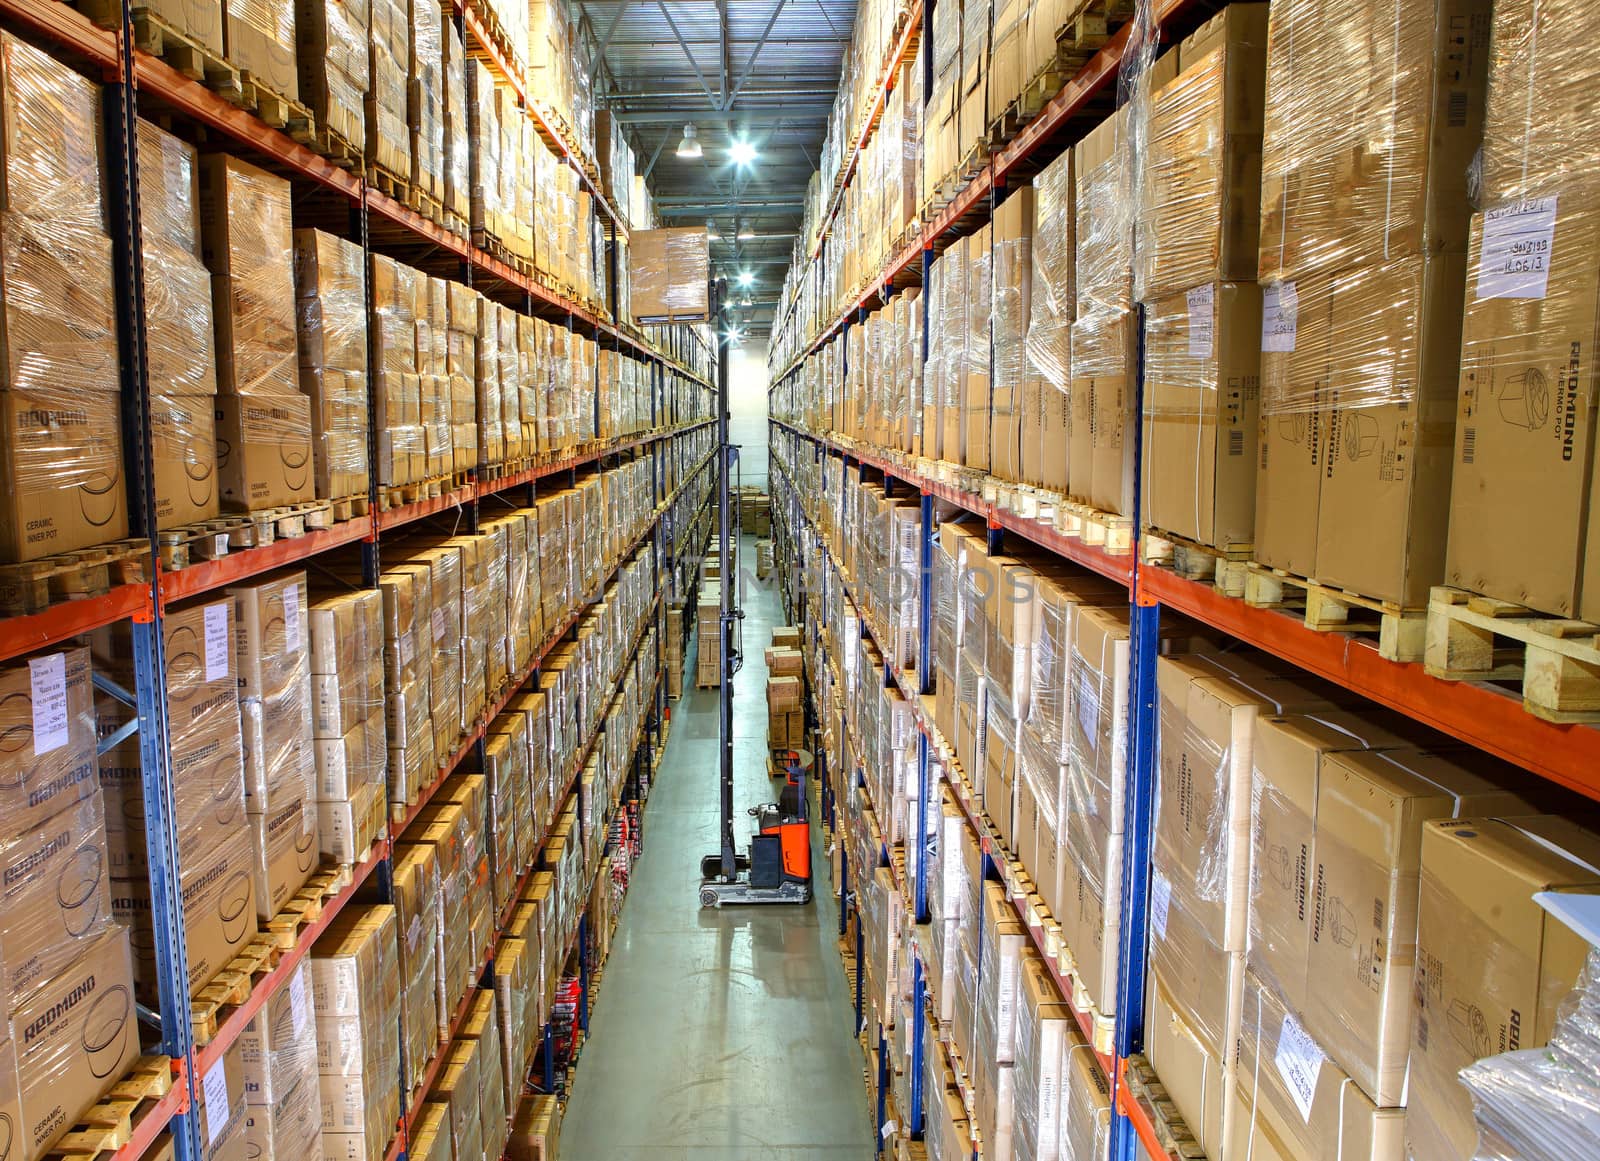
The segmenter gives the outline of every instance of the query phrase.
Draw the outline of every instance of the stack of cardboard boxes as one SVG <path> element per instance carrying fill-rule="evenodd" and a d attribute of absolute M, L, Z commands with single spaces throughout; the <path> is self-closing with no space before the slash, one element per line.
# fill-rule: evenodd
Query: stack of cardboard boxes
<path fill-rule="evenodd" d="M 286 985 L 278 989 L 261 1012 L 246 1027 L 236 1044 L 242 1072 L 242 1094 L 228 1077 L 229 1093 L 241 1096 L 247 1106 L 244 1135 L 250 1155 L 274 1161 L 289 1161 L 319 1154 L 322 1147 L 322 1086 L 318 1065 L 317 1010 L 313 996 L 312 965 L 303 959 L 292 971 Z M 205 1085 L 208 1119 L 215 1081 Z"/>
<path fill-rule="evenodd" d="M 1595 414 L 1582 385 L 1592 373 L 1597 212 L 1592 181 L 1592 144 L 1571 119 L 1572 93 L 1589 88 L 1594 71 L 1562 10 L 1503 1 L 1495 6 L 1478 207 L 1470 222 L 1467 285 L 1445 579 L 1448 583 L 1562 617 L 1600 618 L 1600 538 L 1596 529 Z M 1549 254 L 1547 260 L 1519 264 L 1523 255 Z"/>
<path fill-rule="evenodd" d="M 4 834 L 0 841 L 5 906 L 0 929 L 6 948 L 4 985 L 9 1024 L 0 1047 L 0 1107 L 13 1117 L 14 1143 L 27 1161 L 40 1157 L 132 1065 L 139 1052 L 128 928 L 114 921 L 107 817 L 95 776 L 96 733 L 89 650 L 81 648 L 39 656 L 3 669 L 7 725 L 22 743 L 5 756 Z"/>
<path fill-rule="evenodd" d="M 1488 56 L 1486 39 L 1459 31 L 1486 21 L 1488 4 L 1449 5 L 1416 0 L 1380 14 L 1359 5 L 1333 17 L 1316 4 L 1294 2 L 1272 6 L 1268 32 L 1259 261 L 1263 300 L 1260 474 L 1257 487 L 1256 558 L 1263 563 L 1406 608 L 1422 608 L 1443 570 L 1469 231 L 1467 175 L 1481 135 Z M 1354 79 L 1332 62 L 1350 44 L 1362 45 L 1363 71 Z"/>
<path fill-rule="evenodd" d="M 215 517 L 219 511 L 215 401 L 217 382 L 210 274 L 201 259 L 197 153 L 192 146 L 144 121 L 138 123 L 140 158 L 140 205 L 148 222 L 141 231 L 145 300 L 146 357 L 151 388 L 152 463 L 158 528 L 164 530 Z"/>
<path fill-rule="evenodd" d="M 299 382 L 311 402 L 315 494 L 328 499 L 367 498 L 370 479 L 368 456 L 368 376 L 366 276 L 362 247 L 321 231 L 302 229 L 294 233 L 296 305 L 298 316 Z"/>
<path fill-rule="evenodd" d="M 427 276 L 382 255 L 372 254 L 369 267 L 371 314 L 369 323 L 380 362 L 373 370 L 373 398 L 377 411 L 378 444 L 376 468 L 380 488 L 416 483 L 425 478 L 426 458 L 422 413 L 422 389 L 417 358 L 416 336 L 419 320 L 417 313 L 418 286 Z"/>
<path fill-rule="evenodd" d="M 1136 291 L 1145 310 L 1145 363 L 1143 520 L 1147 526 L 1232 553 L 1248 550 L 1254 529 L 1257 431 L 1260 384 L 1260 291 L 1255 281 L 1260 221 L 1260 160 L 1267 35 L 1266 5 L 1234 4 L 1161 58 L 1152 81 L 1140 203 L 1149 225 L 1139 237 Z"/>
<path fill-rule="evenodd" d="M 370 5 L 360 0 L 296 0 L 296 28 L 301 48 L 298 61 L 299 98 L 309 109 L 322 140 L 318 143 L 337 156 L 336 147 L 342 145 L 351 155 L 362 155 L 366 144 L 366 99 L 372 79 L 372 37 L 368 30 Z"/>
<path fill-rule="evenodd" d="M 777 708 L 792 683 L 785 683 L 785 679 L 793 679 L 803 684 L 804 665 L 798 627 L 781 626 L 773 628 L 771 645 L 765 652 L 765 660 L 769 674 L 768 689 L 769 712 L 768 723 L 768 744 L 771 749 L 802 748 L 805 744 L 804 710 L 801 704 L 789 709 Z M 774 682 L 782 683 L 782 687 L 775 695 Z"/>
<path fill-rule="evenodd" d="M 406 179 L 410 172 L 411 156 L 408 129 L 408 71 L 411 59 L 411 35 L 409 5 L 405 0 L 369 0 L 368 35 L 370 66 L 364 100 L 365 122 L 365 158 L 368 163 L 396 178 Z"/>
<path fill-rule="evenodd" d="M 201 157 L 200 182 L 203 251 L 211 273 L 217 342 L 218 393 L 216 415 L 220 493 L 224 506 L 235 511 L 259 511 L 315 498 L 310 399 L 302 392 L 299 378 L 290 183 L 229 155 L 214 154 Z"/>
<path fill-rule="evenodd" d="M 320 863 L 312 685 L 311 610 L 305 572 L 296 572 L 228 590 L 234 601 L 234 631 L 239 680 L 239 710 L 243 738 L 246 810 L 250 820 L 255 866 L 255 905 L 260 920 L 272 920 Z"/>
<path fill-rule="evenodd" d="M 119 371 L 110 245 L 100 180 L 101 120 L 99 87 L 8 33 L 0 39 L 5 69 L 0 111 L 8 143 L 3 216 L 0 220 L 0 281 L 5 303 L 4 372 L 0 382 L 0 434 L 8 489 L 0 510 L 0 560 L 13 564 L 117 539 L 127 534 L 119 397 Z"/>
<path fill-rule="evenodd" d="M 313 946 L 310 958 L 310 991 L 315 1013 L 317 1060 L 322 1110 L 322 1151 L 325 1156 L 355 1161 L 381 1161 L 401 1111 L 399 1087 L 393 1082 L 399 1071 L 395 1031 L 399 1017 L 399 935 L 395 906 L 379 904 L 347 906 Z"/>
<path fill-rule="evenodd" d="M 342 865 L 358 864 L 374 840 L 382 836 L 387 813 L 387 737 L 384 712 L 384 636 L 382 592 L 374 590 L 320 599 L 310 610 L 312 693 L 319 845 L 324 859 Z"/>

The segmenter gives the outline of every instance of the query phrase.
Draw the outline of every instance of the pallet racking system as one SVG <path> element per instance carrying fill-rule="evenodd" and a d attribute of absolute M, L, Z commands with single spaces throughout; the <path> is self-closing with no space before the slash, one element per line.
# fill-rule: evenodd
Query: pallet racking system
<path fill-rule="evenodd" d="M 1349 634 L 1312 631 L 1301 620 L 1224 595 L 1211 586 L 1142 560 L 1137 487 L 1129 549 L 1120 553 L 1059 530 L 1054 523 L 938 478 L 932 464 L 800 427 L 773 416 L 774 524 L 787 610 L 793 620 L 807 599 L 792 588 L 798 544 L 832 559 L 817 523 L 816 497 L 797 487 L 785 456 L 841 457 L 845 470 L 874 475 L 889 494 L 913 493 L 920 501 L 922 573 L 917 667 L 905 672 L 886 662 L 883 678 L 910 702 L 917 723 L 920 808 L 937 810 L 938 789 L 930 784 L 930 756 L 950 752 L 923 701 L 931 690 L 929 570 L 936 537 L 935 500 L 983 519 L 992 553 L 1012 535 L 1127 588 L 1132 627 L 1126 797 L 1128 808 L 1122 870 L 1121 931 L 1136 934 L 1121 946 L 1110 1041 L 1089 1021 L 1081 1030 L 1095 1049 L 1112 1094 L 1112 1161 L 1133 1161 L 1141 1147 L 1150 1158 L 1175 1159 L 1150 1111 L 1125 1082 L 1131 1059 L 1142 1053 L 1156 742 L 1155 666 L 1162 610 L 1178 612 L 1572 790 L 1600 800 L 1600 728 L 1548 722 L 1525 711 L 1520 698 L 1491 685 L 1434 679 L 1421 664 L 1386 660 L 1375 644 Z M 1125 24 L 911 241 L 896 251 L 866 283 L 846 294 L 844 309 L 803 329 L 801 281 L 809 278 L 820 302 L 829 229 L 857 156 L 877 124 L 874 110 L 854 141 L 791 299 L 780 309 L 772 343 L 771 393 L 778 393 L 814 354 L 847 361 L 845 337 L 896 290 L 925 283 L 934 256 L 990 220 L 1009 180 L 1035 172 L 1071 145 L 1108 107 L 1135 24 Z M 919 842 L 901 871 L 883 845 L 879 864 L 889 866 L 914 923 L 927 922 L 928 848 Z M 919 953 L 913 972 L 917 1019 L 911 1038 L 912 1136 L 922 1132 L 921 1060 L 928 1050 L 920 1017 L 929 982 Z M 1185 36 L 1215 9 L 1197 0 L 1153 0 L 1150 9 L 1163 40 Z M 967 787 L 951 784 L 968 825 L 980 839 L 988 878 L 1007 880 L 1007 860 Z M 917 37 L 903 34 L 892 43 L 873 108 L 880 109 L 899 67 L 915 49 Z M 1010 895 L 1035 947 L 1056 970 L 1037 918 L 1013 891 Z M 923 43 L 931 43 L 933 3 L 915 3 Z M 861 616 L 860 630 L 891 658 L 884 633 Z M 879 1070 L 878 1127 L 883 1129 L 886 1077 Z M 927 356 L 929 300 L 922 295 L 923 357 Z M 841 891 L 848 894 L 854 871 L 845 860 Z M 865 791 L 859 770 L 842 775 Z M 1142 405 L 1142 350 L 1135 406 Z M 846 596 L 851 583 L 832 560 Z M 888 1046 L 880 1031 L 877 1048 L 885 1061 Z M 857 978 L 857 1026 L 864 1017 Z M 1064 996 L 1073 988 L 1058 975 Z"/>
<path fill-rule="evenodd" d="M 677 359 L 617 314 L 617 253 L 629 226 L 495 42 L 476 0 L 445 5 L 473 59 L 513 85 L 541 137 L 575 170 L 604 220 L 610 302 L 605 310 L 578 302 L 499 260 L 368 184 L 360 172 L 343 169 L 135 46 L 133 0 L 120 4 L 120 25 L 105 29 L 61 0 L 0 0 L 0 25 L 104 85 L 107 175 L 122 364 L 121 396 L 134 534 L 150 545 L 143 579 L 33 613 L 0 619 L 0 661 L 63 643 L 92 630 L 125 621 L 131 625 L 135 657 L 133 690 L 102 686 L 137 710 L 158 978 L 155 1051 L 171 1059 L 173 1084 L 140 1112 L 115 1156 L 132 1161 L 169 1133 L 177 1161 L 197 1161 L 204 1156 L 196 1104 L 206 1074 L 307 954 L 317 937 L 364 886 L 375 880 L 384 898 L 391 890 L 390 845 L 404 821 L 391 824 L 312 923 L 201 1047 L 191 1024 L 168 739 L 162 619 L 172 604 L 287 565 L 311 564 L 330 550 L 360 546 L 364 588 L 377 587 L 383 541 L 442 515 L 463 531 L 476 531 L 486 501 L 531 505 L 542 483 L 573 483 L 579 470 L 711 424 L 710 351 L 696 331 L 681 329 L 673 345 L 689 357 Z M 318 226 L 438 276 L 453 278 L 522 313 L 549 320 L 650 365 L 651 413 L 648 431 L 606 443 L 595 442 L 508 474 L 469 473 L 466 484 L 437 497 L 380 511 L 374 471 L 365 516 L 170 572 L 162 568 L 155 527 L 138 196 L 138 118 L 153 116 L 290 180 L 296 225 Z M 670 491 L 658 457 L 651 485 L 654 510 L 641 531 L 607 568 L 596 592 L 578 594 L 578 608 L 539 645 L 532 662 L 490 701 L 496 711 L 530 678 L 633 552 L 649 544 L 658 594 L 624 659 L 634 658 L 662 602 L 662 585 L 675 555 L 698 552 L 673 538 L 695 522 L 679 510 L 692 484 L 708 476 L 715 457 L 705 456 Z M 648 765 L 665 729 L 665 706 L 657 652 L 648 714 L 629 752 Z M 424 802 L 473 751 L 481 751 L 492 711 L 477 722 L 422 796 Z M 577 775 L 600 735 L 597 728 L 585 739 L 561 802 L 583 791 Z M 398 1125 L 387 1156 L 404 1156 L 415 1108 Z M 699 400 L 680 416 L 672 386 L 690 384 Z M 375 462 L 376 430 L 368 429 L 368 461 Z M 553 1068 L 546 1029 L 545 1082 Z M 598 377 L 592 387 L 596 416 L 600 406 Z M 619 664 L 607 702 L 627 667 Z M 574 942 L 582 949 L 586 933 L 581 922 Z"/>

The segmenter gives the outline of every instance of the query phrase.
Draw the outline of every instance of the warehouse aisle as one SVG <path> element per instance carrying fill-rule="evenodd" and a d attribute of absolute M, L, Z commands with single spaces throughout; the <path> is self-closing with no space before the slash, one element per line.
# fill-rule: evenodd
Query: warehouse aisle
<path fill-rule="evenodd" d="M 645 814 L 645 853 L 637 866 L 602 982 L 562 1131 L 562 1161 L 791 1161 L 863 1161 L 874 1154 L 861 1053 L 852 1033 L 853 1011 L 835 945 L 838 918 L 827 884 L 826 857 L 814 839 L 813 870 L 820 890 L 812 906 L 701 910 L 697 901 L 698 862 L 717 845 L 716 695 L 693 687 L 693 650 L 685 665 L 689 688 L 674 708 L 667 753 Z M 742 810 L 775 794 L 765 771 L 765 646 L 783 614 L 775 587 L 755 581 L 752 567 L 745 580 L 745 667 L 735 680 L 736 832 L 742 850 L 752 824 Z M 754 541 L 746 537 L 740 558 L 755 563 Z"/>

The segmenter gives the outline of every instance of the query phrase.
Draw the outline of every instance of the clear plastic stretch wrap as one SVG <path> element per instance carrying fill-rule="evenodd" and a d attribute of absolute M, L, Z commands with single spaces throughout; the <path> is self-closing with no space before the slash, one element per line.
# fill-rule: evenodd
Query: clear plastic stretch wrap
<path fill-rule="evenodd" d="M 1131 126 L 1137 119 L 1134 106 L 1124 105 L 1084 137 L 1074 149 L 1075 291 L 1079 316 L 1094 310 L 1126 311 L 1132 303 L 1133 236 L 1135 208 Z"/>
<path fill-rule="evenodd" d="M 6 135 L 5 209 L 10 213 L 52 223 L 64 237 L 82 232 L 104 235 L 106 222 L 101 182 L 102 121 L 100 87 L 81 74 L 9 33 L 0 35 L 0 52 L 4 59 L 3 79 Z"/>
<path fill-rule="evenodd" d="M 365 150 L 365 104 L 371 77 L 371 39 L 368 33 L 368 0 L 303 0 L 296 8 L 299 43 L 299 99 L 309 107 L 318 127 L 338 135 L 358 154 Z"/>
<path fill-rule="evenodd" d="M 964 246 L 953 246 L 941 256 L 939 282 L 942 293 L 937 315 L 939 349 L 943 356 L 940 377 L 942 392 L 938 405 L 943 418 L 944 431 L 955 436 L 943 441 L 941 459 L 960 461 L 960 440 L 964 379 L 969 363 L 967 344 L 970 336 L 968 295 L 970 274 Z"/>
<path fill-rule="evenodd" d="M 441 129 L 443 198 L 447 209 L 464 221 L 471 212 L 469 160 L 469 122 L 465 56 L 463 42 L 454 22 L 447 19 L 444 23 L 442 75 L 444 88 Z"/>
<path fill-rule="evenodd" d="M 501 233 L 501 217 L 504 212 L 502 197 L 502 153 L 504 142 L 495 95 L 494 74 L 485 63 L 470 60 L 465 63 L 465 83 L 470 144 L 466 152 L 470 168 L 468 180 L 470 195 L 469 223 L 473 230 L 484 230 L 498 238 Z"/>
<path fill-rule="evenodd" d="M 407 91 L 407 119 L 411 148 L 411 180 L 416 186 L 437 199 L 443 192 L 444 150 L 444 128 L 443 105 L 446 88 L 441 76 L 444 65 L 443 16 L 438 0 L 409 0 L 411 36 Z"/>
<path fill-rule="evenodd" d="M 1141 220 L 1136 258 L 1136 296 L 1141 302 L 1176 294 L 1215 280 L 1255 280 L 1260 218 L 1259 162 L 1267 9 L 1258 5 L 1234 7 L 1207 24 L 1183 48 L 1182 72 L 1148 95 L 1143 162 L 1138 171 Z"/>
<path fill-rule="evenodd" d="M 381 1161 L 400 1112 L 399 1088 L 393 1082 L 399 1070 L 399 1044 L 394 1033 L 400 1017 L 402 975 L 398 953 L 399 936 L 396 909 L 388 904 L 346 907 L 312 947 L 310 977 L 317 1029 L 317 1058 L 323 1109 L 323 1150 L 326 1155 L 356 1161 Z"/>
<path fill-rule="evenodd" d="M 319 495 L 334 498 L 366 494 L 368 488 L 367 443 L 368 430 L 366 281 L 362 247 L 317 230 L 297 230 L 294 235 L 296 303 L 299 325 L 299 382 L 312 401 L 313 448 Z"/>
<path fill-rule="evenodd" d="M 1263 155 L 1259 276 L 1263 282 L 1293 281 L 1465 245 L 1467 169 L 1478 143 L 1486 64 L 1482 41 L 1460 37 L 1459 25 L 1480 26 L 1488 6 L 1469 1 L 1440 5 L 1434 0 L 1380 0 L 1331 6 L 1318 0 L 1288 0 L 1270 9 Z M 1349 61 L 1361 62 L 1352 76 Z"/>
<path fill-rule="evenodd" d="M 218 338 L 218 377 L 220 390 L 237 395 L 287 396 L 298 393 L 293 244 L 290 187 L 287 181 L 229 155 L 210 154 L 202 156 L 200 190 L 205 260 L 214 277 L 213 292 Z"/>
<path fill-rule="evenodd" d="M 410 173 L 410 149 L 407 128 L 407 81 L 410 47 L 408 6 L 406 0 L 370 0 L 370 17 L 368 23 L 370 58 L 369 86 L 366 102 L 366 158 L 397 178 Z"/>
<path fill-rule="evenodd" d="M 1472 1098 L 1479 1137 L 1475 1161 L 1559 1161 L 1600 1154 L 1600 1024 L 1600 950 L 1590 950 L 1582 977 L 1563 1005 L 1547 1047 L 1506 1053 L 1484 1059 L 1461 1069 L 1460 1079 Z"/>
<path fill-rule="evenodd" d="M 245 1098 L 248 1105 L 270 1107 L 310 1102 L 316 1110 L 314 1121 L 321 1123 L 318 1060 L 310 964 L 303 960 L 291 970 L 286 985 L 274 992 L 261 1012 L 247 1024 L 239 1039 Z M 285 1120 L 284 1143 L 288 1145 L 293 1122 Z M 288 1161 L 294 1154 L 274 1154 Z"/>

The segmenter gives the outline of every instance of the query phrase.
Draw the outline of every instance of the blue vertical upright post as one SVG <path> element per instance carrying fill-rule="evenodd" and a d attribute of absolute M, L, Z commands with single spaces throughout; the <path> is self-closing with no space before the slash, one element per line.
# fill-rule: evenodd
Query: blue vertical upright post
<path fill-rule="evenodd" d="M 1157 714 L 1156 709 L 1156 669 L 1159 646 L 1159 606 L 1142 593 L 1138 573 L 1140 554 L 1138 534 L 1143 522 L 1140 473 L 1134 473 L 1134 573 L 1130 635 L 1130 689 L 1125 792 L 1126 812 L 1122 875 L 1121 945 L 1119 952 L 1114 1048 L 1119 1061 L 1143 1049 L 1145 984 L 1148 949 L 1148 909 L 1156 785 Z M 1134 1161 L 1140 1147 L 1130 1120 L 1119 1111 L 1114 1096 L 1121 1077 L 1113 1076 L 1112 1161 Z M 1135 358 L 1135 414 L 1143 414 L 1145 309 L 1137 307 L 1137 340 Z M 1142 424 L 1134 424 L 1134 463 L 1142 463 Z"/>
<path fill-rule="evenodd" d="M 913 1139 L 920 1139 L 924 1133 L 926 1121 L 924 1105 L 923 1074 L 924 1069 L 926 1021 L 925 1012 L 927 998 L 926 983 L 920 949 L 913 959 L 913 997 L 911 1037 L 909 1132 Z"/>
<path fill-rule="evenodd" d="M 590 979 L 588 915 L 580 915 L 577 936 L 579 966 L 580 994 L 578 1012 L 578 1028 L 586 1034 L 589 1027 L 589 999 Z"/>

